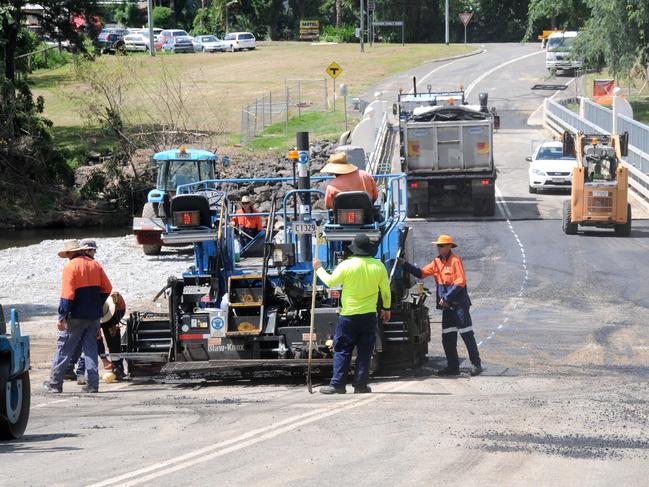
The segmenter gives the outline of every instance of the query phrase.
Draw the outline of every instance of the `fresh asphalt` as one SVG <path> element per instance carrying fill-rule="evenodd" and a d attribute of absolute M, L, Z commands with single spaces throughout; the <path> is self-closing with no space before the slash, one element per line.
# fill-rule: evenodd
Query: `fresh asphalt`
<path fill-rule="evenodd" d="M 560 209 L 566 194 L 528 194 L 526 155 L 530 155 L 532 140 L 544 136 L 541 126 L 526 124 L 548 93 L 532 92 L 529 87 L 547 77 L 538 45 L 500 44 L 482 46 L 484 53 L 467 58 L 428 64 L 374 87 L 387 98 L 414 75 L 437 90 L 471 86 L 470 101 L 475 102 L 480 91 L 488 91 L 503 120 L 495 141 L 499 199 L 495 218 L 477 219 L 462 213 L 413 222 L 416 262 L 423 265 L 435 256 L 429 242 L 441 232 L 453 234 L 466 265 L 475 331 L 488 372 L 479 378 L 435 379 L 431 371 L 443 364 L 437 311 L 431 311 L 433 333 L 428 362 L 420 372 L 406 377 L 376 379 L 373 395 L 310 396 L 302 382 L 285 380 L 211 384 L 201 387 L 148 384 L 102 384 L 99 395 L 82 395 L 74 385 L 60 396 L 44 396 L 36 382 L 30 424 L 24 440 L 0 445 L 0 485 L 301 485 L 553 485 L 644 485 L 649 472 L 647 431 L 649 339 L 646 332 L 649 232 L 648 220 L 635 220 L 631 238 L 619 238 L 601 230 L 568 237 L 561 232 Z M 639 207 L 635 215 L 647 216 Z"/>

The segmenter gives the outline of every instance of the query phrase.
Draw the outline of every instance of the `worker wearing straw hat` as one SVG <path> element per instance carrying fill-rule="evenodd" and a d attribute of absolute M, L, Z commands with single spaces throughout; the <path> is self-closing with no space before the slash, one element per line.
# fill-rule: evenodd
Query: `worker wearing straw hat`
<path fill-rule="evenodd" d="M 458 246 L 450 235 L 442 234 L 433 244 L 437 245 L 439 255 L 431 262 L 423 268 L 419 268 L 402 259 L 398 259 L 403 269 L 418 278 L 433 276 L 437 284 L 436 299 L 436 308 L 442 310 L 442 342 L 447 360 L 447 367 L 437 373 L 441 376 L 456 376 L 460 374 L 457 347 L 457 336 L 459 332 L 465 344 L 472 364 L 471 375 L 478 375 L 483 371 L 481 361 L 472 326 L 472 322 L 469 309 L 471 304 L 467 289 L 466 280 L 462 259 L 452 251 Z"/>
<path fill-rule="evenodd" d="M 75 350 L 80 342 L 85 357 L 88 382 L 82 389 L 86 392 L 98 392 L 97 333 L 100 327 L 100 320 L 103 314 L 103 304 L 112 291 L 112 286 L 101 265 L 84 253 L 91 248 L 82 246 L 77 240 L 67 240 L 58 255 L 69 260 L 64 266 L 59 311 L 57 350 L 52 363 L 50 379 L 44 383 L 45 392 L 60 393 L 66 368 Z"/>
<path fill-rule="evenodd" d="M 365 191 L 370 197 L 373 203 L 377 199 L 378 195 L 377 187 L 373 177 L 365 171 L 348 162 L 347 155 L 343 152 L 337 152 L 331 155 L 326 165 L 322 168 L 320 172 L 334 174 L 336 177 L 327 184 L 325 195 L 325 206 L 329 209 L 333 208 L 333 200 L 336 195 L 341 192 L 360 191 Z"/>

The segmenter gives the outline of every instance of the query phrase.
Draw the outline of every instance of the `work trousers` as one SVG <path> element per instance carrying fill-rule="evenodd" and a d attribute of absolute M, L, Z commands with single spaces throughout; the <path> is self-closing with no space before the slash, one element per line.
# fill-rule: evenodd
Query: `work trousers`
<path fill-rule="evenodd" d="M 121 337 L 118 328 L 113 335 L 110 330 L 114 327 L 110 322 L 100 325 L 104 336 L 98 334 L 97 343 L 99 357 L 104 358 L 106 355 L 106 349 L 104 343 L 105 339 L 110 354 L 116 354 L 121 352 Z M 75 373 L 79 377 L 83 377 L 86 371 L 85 358 L 82 354 L 82 348 L 80 342 L 71 359 L 67 369 L 71 373 Z M 117 374 L 124 374 L 123 360 L 114 360 L 111 358 L 112 370 Z M 76 363 L 76 372 L 74 369 Z"/>
<path fill-rule="evenodd" d="M 241 234 L 239 236 L 240 242 L 242 249 L 247 245 L 256 237 L 259 232 L 258 228 L 253 228 L 241 227 L 241 230 L 247 235 Z"/>
<path fill-rule="evenodd" d="M 65 330 L 59 332 L 57 340 L 57 349 L 52 364 L 50 379 L 50 384 L 60 389 L 62 386 L 65 372 L 77 349 L 80 343 L 85 359 L 85 363 L 88 385 L 92 387 L 98 387 L 99 380 L 98 371 L 98 353 L 96 336 L 100 326 L 100 320 L 70 319 L 66 322 Z"/>
<path fill-rule="evenodd" d="M 457 349 L 457 335 L 459 333 L 463 340 L 467 349 L 471 363 L 478 368 L 481 364 L 481 361 L 472 326 L 472 322 L 468 306 L 452 309 L 443 309 L 442 314 L 442 342 L 447 361 L 448 368 L 452 370 L 459 370 L 459 361 Z"/>
<path fill-rule="evenodd" d="M 377 322 L 376 312 L 358 315 L 346 316 L 339 316 L 337 323 L 333 342 L 334 348 L 334 364 L 332 378 L 330 384 L 334 387 L 344 387 L 345 385 L 351 362 L 354 346 L 357 350 L 353 383 L 354 387 L 362 387 L 368 385 L 371 357 L 374 346 Z"/>

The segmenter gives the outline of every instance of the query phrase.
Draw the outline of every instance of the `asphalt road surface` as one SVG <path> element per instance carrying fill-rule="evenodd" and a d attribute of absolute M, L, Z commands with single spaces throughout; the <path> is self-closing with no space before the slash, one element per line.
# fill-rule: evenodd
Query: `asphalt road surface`
<path fill-rule="evenodd" d="M 474 102 L 479 91 L 488 91 L 504 122 L 494 141 L 498 174 L 498 212 L 494 218 L 477 219 L 461 213 L 413 223 L 417 264 L 425 264 L 435 256 L 430 241 L 443 231 L 456 237 L 467 271 L 474 326 L 487 372 L 478 378 L 438 379 L 431 372 L 444 364 L 438 323 L 434 323 L 427 366 L 409 377 L 375 379 L 373 395 L 310 396 L 301 382 L 287 380 L 213 384 L 201 387 L 141 384 L 102 384 L 99 395 L 83 395 L 71 384 L 61 396 L 44 396 L 36 380 L 32 413 L 27 435 L 20 441 L 0 445 L 0 485 L 265 485 L 272 486 L 359 485 L 574 486 L 647 485 L 649 449 L 649 337 L 647 333 L 649 224 L 641 207 L 635 207 L 632 237 L 620 239 L 600 230 L 567 237 L 561 230 L 560 209 L 566 194 L 528 194 L 525 156 L 530 154 L 532 139 L 543 137 L 537 110 L 547 93 L 531 92 L 530 86 L 546 77 L 542 52 L 536 45 L 484 45 L 485 52 L 472 57 L 423 66 L 374 87 L 388 97 L 416 74 L 423 88 L 429 83 L 436 89 L 455 89 L 462 83 Z M 440 321 L 436 311 L 430 312 L 434 322 Z M 467 356 L 460 341 L 459 354 Z"/>

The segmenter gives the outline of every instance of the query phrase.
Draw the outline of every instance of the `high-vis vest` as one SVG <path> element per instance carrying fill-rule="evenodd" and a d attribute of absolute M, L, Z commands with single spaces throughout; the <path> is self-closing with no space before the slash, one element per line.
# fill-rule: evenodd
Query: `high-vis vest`
<path fill-rule="evenodd" d="M 98 262 L 87 256 L 79 256 L 72 259 L 65 264 L 63 271 L 62 287 L 59 308 L 59 321 L 68 318 L 94 320 L 103 317 L 103 304 L 112 291 L 112 286 L 102 267 Z"/>

